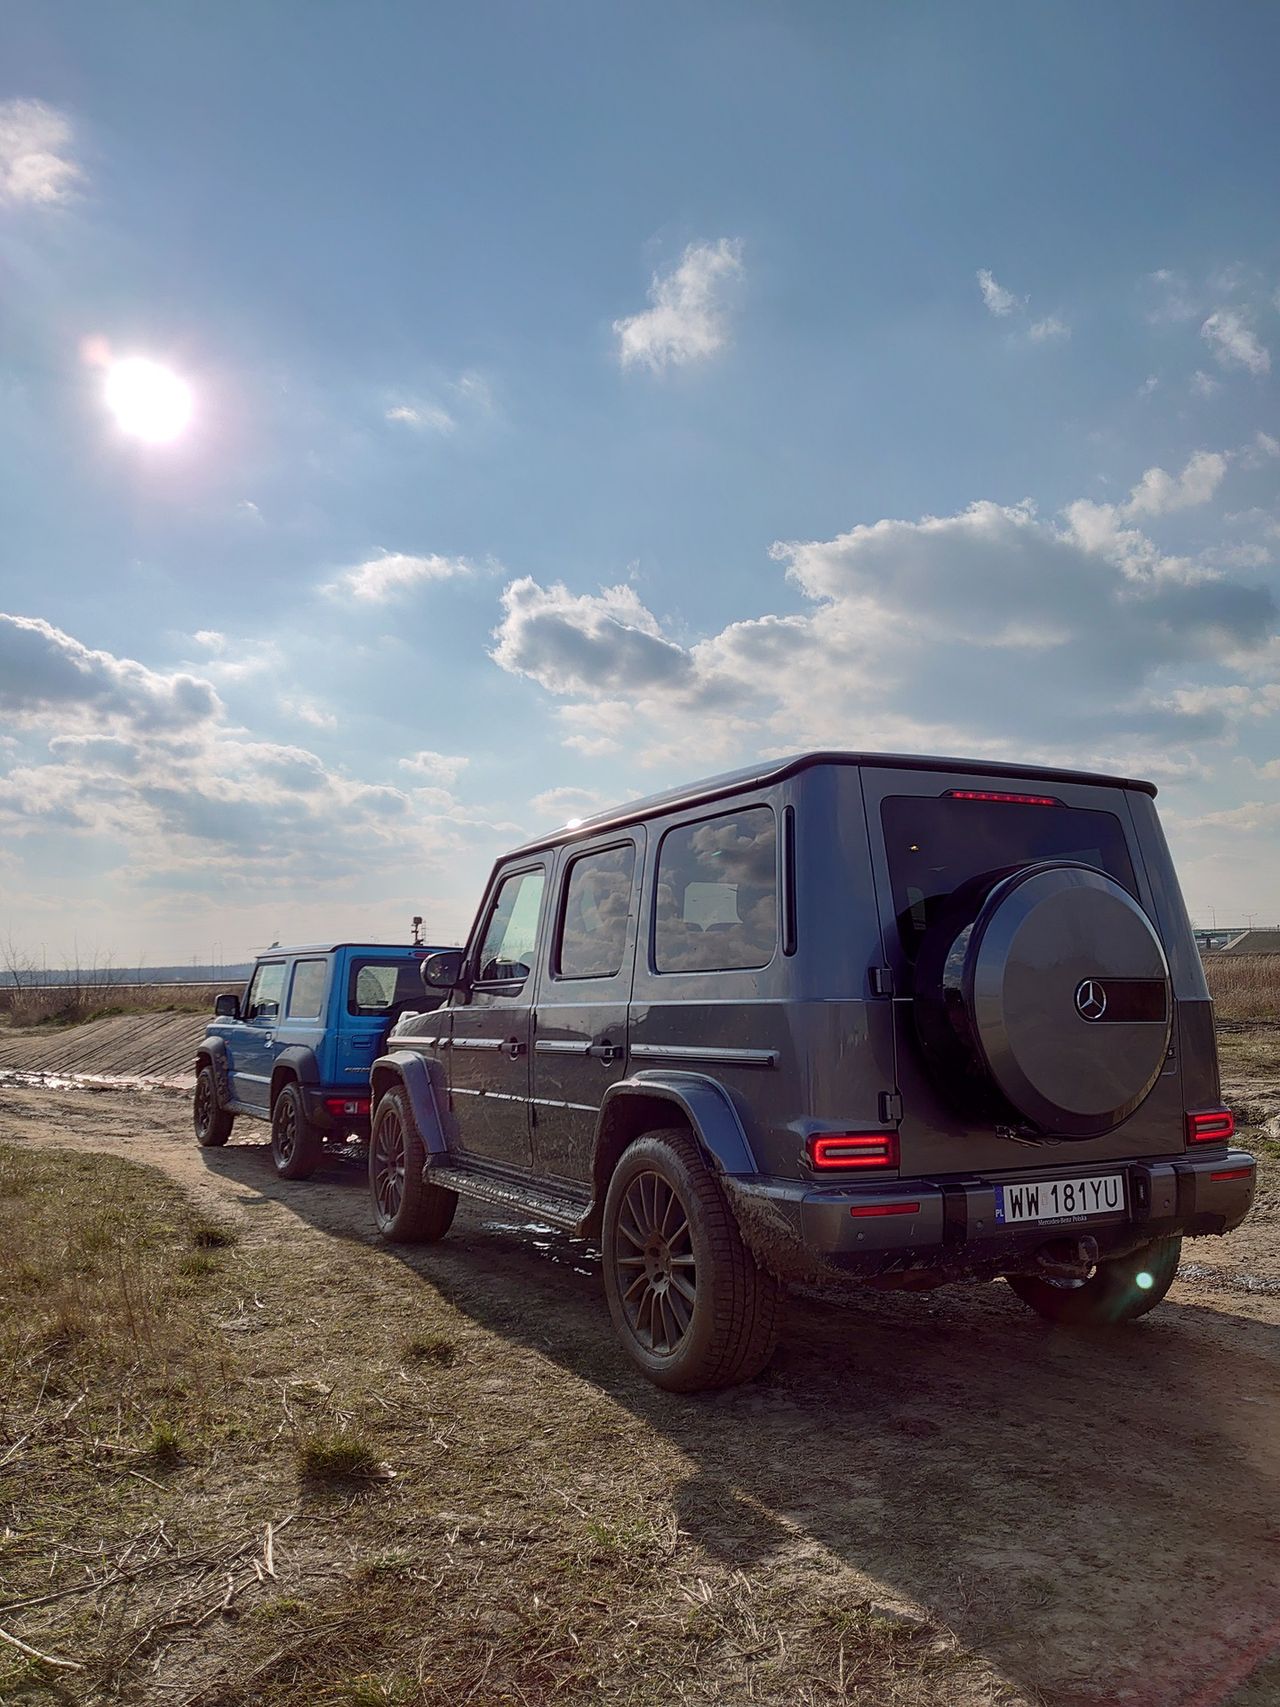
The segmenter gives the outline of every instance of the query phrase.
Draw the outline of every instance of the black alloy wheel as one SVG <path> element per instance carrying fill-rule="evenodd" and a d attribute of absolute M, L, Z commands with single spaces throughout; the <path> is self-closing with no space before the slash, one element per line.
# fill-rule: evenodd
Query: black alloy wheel
<path fill-rule="evenodd" d="M 220 1147 L 226 1144 L 232 1128 L 233 1116 L 220 1107 L 216 1079 L 212 1066 L 204 1065 L 198 1074 L 193 1102 L 193 1126 L 197 1143 L 202 1147 Z"/>
<path fill-rule="evenodd" d="M 744 1241 L 729 1203 L 697 1140 L 688 1128 L 671 1128 L 639 1135 L 622 1154 L 608 1184 L 602 1224 L 603 1281 L 614 1328 L 629 1357 L 649 1380 L 668 1391 L 689 1392 L 731 1386 L 757 1375 L 773 1354 L 784 1292 L 775 1276 L 760 1266 Z"/>
<path fill-rule="evenodd" d="M 614 1259 L 617 1293 L 637 1341 L 655 1354 L 673 1354 L 690 1329 L 697 1300 L 697 1268 L 688 1213 L 674 1187 L 655 1171 L 639 1172 L 627 1187 L 618 1216 Z"/>
<path fill-rule="evenodd" d="M 455 1191 L 429 1184 L 424 1177 L 426 1154 L 405 1090 L 400 1085 L 383 1095 L 375 1112 L 369 1146 L 369 1182 L 375 1218 L 381 1234 L 394 1243 L 435 1242 L 446 1234 L 454 1218 L 458 1199 Z"/>
<path fill-rule="evenodd" d="M 301 1091 L 296 1082 L 289 1082 L 281 1087 L 273 1106 L 271 1120 L 271 1147 L 274 1166 L 279 1177 L 288 1180 L 301 1180 L 310 1178 L 322 1157 L 322 1137 L 309 1121 Z"/>
<path fill-rule="evenodd" d="M 393 1224 L 404 1202 L 406 1170 L 406 1142 L 404 1128 L 397 1109 L 387 1111 L 371 1141 L 370 1156 L 370 1184 L 379 1225 Z"/>

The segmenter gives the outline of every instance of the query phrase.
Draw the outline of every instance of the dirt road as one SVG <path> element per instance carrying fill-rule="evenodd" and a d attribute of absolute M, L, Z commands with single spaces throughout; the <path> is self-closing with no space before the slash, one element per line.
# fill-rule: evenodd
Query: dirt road
<path fill-rule="evenodd" d="M 601 1397 L 642 1425 L 667 1460 L 675 1447 L 682 1472 L 659 1490 L 691 1547 L 748 1577 L 846 1584 L 851 1604 L 869 1600 L 942 1623 L 1021 1695 L 1063 1707 L 1209 1707 L 1280 1700 L 1280 1408 L 1280 1293 L 1274 1194 L 1235 1238 L 1187 1245 L 1187 1270 L 1168 1303 L 1143 1325 L 1106 1339 L 1049 1330 L 999 1286 L 907 1298 L 863 1293 L 793 1298 L 777 1364 L 761 1383 L 717 1397 L 681 1401 L 658 1393 L 629 1373 L 611 1342 L 594 1255 L 559 1235 L 464 1213 L 445 1244 L 419 1252 L 384 1248 L 373 1239 L 362 1178 L 336 1165 L 303 1186 L 276 1181 L 258 1126 L 243 1123 L 226 1150 L 201 1152 L 190 1139 L 186 1100 L 173 1095 L 16 1088 L 0 1088 L 0 1139 L 109 1152 L 152 1163 L 238 1230 L 243 1244 L 281 1247 L 321 1285 L 340 1288 L 353 1268 L 370 1304 L 404 1309 L 405 1280 L 446 1298 L 496 1341 L 538 1354 L 536 1381 L 514 1373 L 499 1402 L 527 1409 L 530 1430 Z"/>

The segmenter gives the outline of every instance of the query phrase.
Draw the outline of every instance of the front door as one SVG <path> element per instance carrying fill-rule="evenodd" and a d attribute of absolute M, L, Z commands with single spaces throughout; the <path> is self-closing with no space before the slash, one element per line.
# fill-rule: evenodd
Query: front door
<path fill-rule="evenodd" d="M 546 873 L 543 863 L 512 868 L 500 874 L 468 963 L 469 1001 L 452 1007 L 449 1085 L 459 1149 L 471 1157 L 526 1171 L 530 1166 L 530 1041 L 535 968 Z"/>
<path fill-rule="evenodd" d="M 262 961 L 255 969 L 245 1001 L 241 1021 L 229 1028 L 227 1034 L 231 1097 L 243 1106 L 264 1110 L 268 1108 L 274 1053 L 274 1035 L 281 1011 L 286 961 Z"/>
<path fill-rule="evenodd" d="M 636 887 L 643 860 L 643 830 L 575 849 L 563 864 L 546 967 L 541 984 L 534 1027 L 533 1084 L 533 1149 L 537 1173 L 579 1183 L 590 1180 L 596 1127 L 605 1090 L 626 1072 L 627 1019 L 634 959 L 637 916 Z"/>

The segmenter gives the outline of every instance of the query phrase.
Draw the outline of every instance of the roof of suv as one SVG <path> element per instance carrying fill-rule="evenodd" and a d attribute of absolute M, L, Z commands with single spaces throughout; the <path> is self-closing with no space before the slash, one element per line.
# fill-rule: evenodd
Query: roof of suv
<path fill-rule="evenodd" d="M 1080 770 L 965 758 L 826 750 L 815 750 L 775 759 L 696 781 L 657 794 L 621 804 L 538 837 L 512 851 L 519 854 L 607 828 L 724 797 L 748 788 L 769 784 L 814 766 L 838 764 L 885 768 L 952 772 L 963 775 L 1005 776 L 1013 778 L 1113 786 L 1137 790 L 1155 797 L 1156 786 L 1148 781 Z"/>
<path fill-rule="evenodd" d="M 433 951 L 425 945 L 415 945 L 357 942 L 339 942 L 296 945 L 283 945 L 275 944 L 255 954 L 255 960 L 259 960 L 303 954 L 326 954 L 346 948 L 387 953 L 424 955 Z"/>

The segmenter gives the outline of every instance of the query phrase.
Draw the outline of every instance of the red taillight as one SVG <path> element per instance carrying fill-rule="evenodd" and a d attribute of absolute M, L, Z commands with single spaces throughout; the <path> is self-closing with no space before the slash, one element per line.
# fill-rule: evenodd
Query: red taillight
<path fill-rule="evenodd" d="M 367 1116 L 370 1108 L 370 1099 L 366 1097 L 345 1097 L 337 1096 L 324 1098 L 324 1106 L 327 1112 L 335 1118 Z"/>
<path fill-rule="evenodd" d="M 996 802 L 1003 802 L 1043 806 L 1062 806 L 1062 801 L 1054 797 L 1011 792 L 1001 792 L 957 789 L 948 791 L 944 797 L 955 799 Z"/>
<path fill-rule="evenodd" d="M 1247 1178 L 1251 1177 L 1254 1171 L 1252 1167 L 1242 1167 L 1233 1169 L 1212 1172 L 1210 1177 L 1213 1182 Z"/>
<path fill-rule="evenodd" d="M 1232 1137 L 1235 1131 L 1235 1122 L 1233 1112 L 1225 1108 L 1188 1112 L 1186 1118 L 1187 1143 L 1191 1144 L 1224 1142 Z"/>
<path fill-rule="evenodd" d="M 857 1168 L 889 1168 L 898 1166 L 899 1156 L 897 1132 L 880 1132 L 812 1135 L 807 1142 L 807 1151 L 810 1162 L 815 1169 L 827 1170 Z"/>
<path fill-rule="evenodd" d="M 918 1213 L 921 1205 L 918 1201 L 887 1204 L 881 1204 L 852 1207 L 849 1214 L 854 1217 L 886 1216 Z"/>

